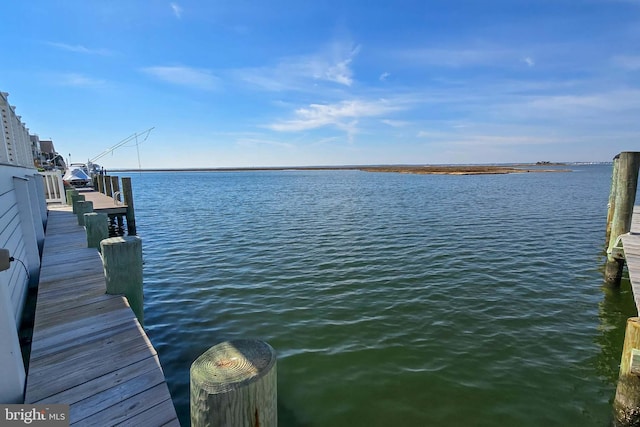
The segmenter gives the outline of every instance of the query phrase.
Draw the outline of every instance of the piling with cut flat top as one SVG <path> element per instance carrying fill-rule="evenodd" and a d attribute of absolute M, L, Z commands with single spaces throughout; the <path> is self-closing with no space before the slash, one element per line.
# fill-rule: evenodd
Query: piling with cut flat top
<path fill-rule="evenodd" d="M 112 197 L 113 192 L 112 191 L 112 183 L 111 176 L 105 175 L 104 178 L 104 194 L 110 197 Z"/>
<path fill-rule="evenodd" d="M 100 173 L 97 177 L 97 191 L 104 194 L 105 190 L 104 183 L 104 176 L 101 174 Z"/>
<path fill-rule="evenodd" d="M 194 361 L 190 370 L 190 401 L 191 423 L 194 427 L 206 426 L 219 427 L 225 426 L 244 427 L 277 427 L 277 376 L 275 351 L 267 342 L 256 340 L 234 340 L 224 342 L 213 346 Z"/>
<path fill-rule="evenodd" d="M 85 195 L 80 194 L 76 191 L 75 193 L 71 194 L 70 201 L 71 199 L 72 211 L 75 214 L 77 214 L 77 202 L 85 201 Z"/>
<path fill-rule="evenodd" d="M 76 213 L 77 217 L 78 225 L 83 226 L 85 225 L 84 220 L 84 214 L 93 212 L 93 201 L 77 201 L 74 205 L 76 208 Z"/>
<path fill-rule="evenodd" d="M 127 228 L 127 233 L 132 236 L 137 234 L 136 228 L 135 217 L 135 213 L 133 195 L 131 181 L 131 177 L 122 177 L 122 191 L 125 203 L 127 206 L 126 214 Z"/>
<path fill-rule="evenodd" d="M 607 260 L 605 266 L 605 281 L 610 284 L 619 284 L 621 279 L 624 265 L 624 256 L 622 250 L 616 247 L 620 236 L 630 231 L 638 179 L 638 173 L 640 166 L 640 152 L 621 152 L 617 158 L 617 173 L 615 166 L 611 192 L 614 194 L 610 197 L 610 224 L 606 224 L 608 230 L 610 228 L 607 253 Z"/>
<path fill-rule="evenodd" d="M 637 364 L 637 351 L 633 351 L 640 349 L 640 318 L 636 317 L 632 317 L 627 320 L 623 350 L 621 359 L 619 377 L 613 406 L 614 410 L 614 425 L 621 427 L 637 426 L 640 425 L 640 378 L 632 368 Z"/>
<path fill-rule="evenodd" d="M 79 194 L 77 190 L 75 189 L 67 189 L 66 191 L 65 189 L 66 197 L 66 201 L 67 205 L 69 205 L 73 206 L 73 202 L 72 198 L 75 194 L 76 196 Z"/>
<path fill-rule="evenodd" d="M 97 213 L 93 212 L 84 214 L 84 218 L 87 238 L 87 247 L 101 249 L 100 242 L 105 239 L 109 238 L 108 221 L 108 215 L 103 213 Z"/>
<path fill-rule="evenodd" d="M 143 284 L 142 261 L 142 243 L 140 238 L 135 236 L 124 236 L 122 237 L 114 237 L 102 240 L 100 244 L 103 260 L 107 294 L 124 295 L 127 299 L 140 324 L 143 325 Z"/>
<path fill-rule="evenodd" d="M 608 205 L 607 225 L 606 229 L 605 246 L 605 250 L 608 249 L 610 239 L 611 231 L 611 225 L 613 217 L 613 213 L 615 209 L 617 181 L 618 181 L 618 167 L 619 155 L 613 158 L 612 176 L 611 187 Z"/>

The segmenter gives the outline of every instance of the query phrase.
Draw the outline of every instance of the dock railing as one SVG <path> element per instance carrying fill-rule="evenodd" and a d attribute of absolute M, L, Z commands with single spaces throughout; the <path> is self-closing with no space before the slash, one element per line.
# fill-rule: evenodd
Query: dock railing
<path fill-rule="evenodd" d="M 66 198 L 65 189 L 63 184 L 61 171 L 57 170 L 52 171 L 44 171 L 39 173 L 43 178 L 44 188 L 46 203 L 55 203 L 66 204 Z"/>

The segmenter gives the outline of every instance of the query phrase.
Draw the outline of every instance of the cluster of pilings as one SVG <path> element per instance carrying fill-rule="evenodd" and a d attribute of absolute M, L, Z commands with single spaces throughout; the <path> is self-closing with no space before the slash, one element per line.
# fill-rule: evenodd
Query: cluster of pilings
<path fill-rule="evenodd" d="M 630 232 L 638 179 L 638 174 L 640 163 L 640 152 L 623 152 L 614 158 L 613 162 L 612 181 L 609 202 L 606 234 L 607 256 L 605 267 L 605 280 L 608 284 L 619 285 L 622 276 L 624 265 L 624 252 L 621 245 L 621 236 Z"/>
<path fill-rule="evenodd" d="M 135 212 L 131 182 L 131 178 L 125 177 L 122 178 L 122 191 L 120 188 L 120 180 L 118 176 L 96 175 L 93 179 L 94 190 L 99 192 L 112 199 L 116 203 L 124 202 L 126 209 L 126 213 L 112 213 L 106 214 L 109 234 L 110 237 L 125 236 L 125 230 L 124 221 L 126 217 L 126 234 L 132 236 L 137 234 L 135 219 Z M 84 225 L 83 214 L 93 212 L 94 207 L 90 201 L 85 201 L 85 196 L 75 188 L 66 189 L 66 197 L 67 203 L 73 207 L 73 212 L 78 215 L 78 221 L 79 225 Z"/>
<path fill-rule="evenodd" d="M 112 176 L 104 174 L 93 175 L 93 186 L 95 190 L 105 195 L 114 199 L 114 201 L 123 202 L 127 207 L 126 215 L 127 229 L 127 235 L 136 235 L 135 213 L 132 188 L 131 183 L 131 178 L 127 177 L 122 177 L 122 190 L 120 187 L 120 180 L 118 176 Z M 110 230 L 117 230 L 115 235 L 123 235 L 123 220 L 122 215 L 110 215 Z"/>
<path fill-rule="evenodd" d="M 621 152 L 613 161 L 612 181 L 609 202 L 606 235 L 606 259 L 604 277 L 607 284 L 614 286 L 619 286 L 623 273 L 625 261 L 624 250 L 621 237 L 630 232 L 637 188 L 638 176 L 640 165 L 640 152 Z M 627 320 L 624 343 L 621 358 L 619 376 L 613 406 L 614 419 L 612 424 L 617 427 L 640 426 L 640 317 L 632 317 Z"/>
<path fill-rule="evenodd" d="M 277 427 L 277 383 L 276 352 L 267 342 L 253 339 L 241 339 L 222 342 L 211 347 L 192 363 L 190 371 L 190 412 L 192 426 Z M 84 196 L 74 190 L 68 190 L 67 198 L 78 218 L 78 224 L 86 226 L 87 246 L 95 248 L 101 252 L 104 266 L 107 293 L 125 295 L 141 326 L 144 320 L 143 300 L 142 241 L 136 235 L 135 220 L 130 178 L 122 178 L 122 191 L 118 184 L 118 176 L 96 175 L 93 182 L 95 190 L 117 200 L 122 196 L 127 207 L 126 215 L 128 236 L 113 236 L 112 228 L 113 215 L 93 212 L 92 201 L 84 201 Z"/>

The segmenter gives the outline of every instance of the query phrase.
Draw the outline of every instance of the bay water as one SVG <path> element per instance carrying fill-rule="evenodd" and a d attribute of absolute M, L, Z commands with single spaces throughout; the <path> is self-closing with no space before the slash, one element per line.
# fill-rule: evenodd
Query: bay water
<path fill-rule="evenodd" d="M 571 165 L 571 172 L 473 176 L 419 175 L 354 171 L 145 172 L 132 174 L 138 232 L 144 243 L 145 328 L 158 352 L 182 425 L 189 425 L 189 367 L 196 358 L 214 344 L 230 339 L 255 338 L 269 342 L 277 351 L 279 425 L 286 426 L 604 426 L 609 424 L 626 318 L 636 314 L 627 279 L 619 289 L 609 289 L 603 284 L 602 265 L 611 165 Z"/>

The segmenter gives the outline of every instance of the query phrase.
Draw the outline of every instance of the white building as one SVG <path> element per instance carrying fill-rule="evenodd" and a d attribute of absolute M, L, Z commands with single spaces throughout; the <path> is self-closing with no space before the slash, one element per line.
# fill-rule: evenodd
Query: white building
<path fill-rule="evenodd" d="M 35 166 L 40 167 L 43 165 L 44 161 L 41 148 L 39 136 L 37 134 L 29 135 L 31 143 L 31 151 Z"/>
<path fill-rule="evenodd" d="M 0 109 L 2 130 L 0 133 L 0 164 L 4 164 L 27 167 L 34 167 L 34 158 L 31 150 L 32 145 L 28 129 L 21 120 L 21 116 L 16 115 L 15 111 L 15 107 L 10 105 L 8 101 L 8 93 L 4 92 L 0 92 Z"/>
<path fill-rule="evenodd" d="M 22 403 L 26 373 L 18 334 L 29 287 L 35 286 L 39 277 L 40 257 L 44 240 L 44 225 L 46 221 L 46 203 L 44 199 L 44 183 L 42 177 L 34 167 L 33 146 L 28 130 L 7 100 L 8 94 L 0 91 L 0 206 L 0 248 L 5 250 L 0 256 L 0 403 Z M 15 262 L 8 263 L 8 255 L 15 258 Z"/>

